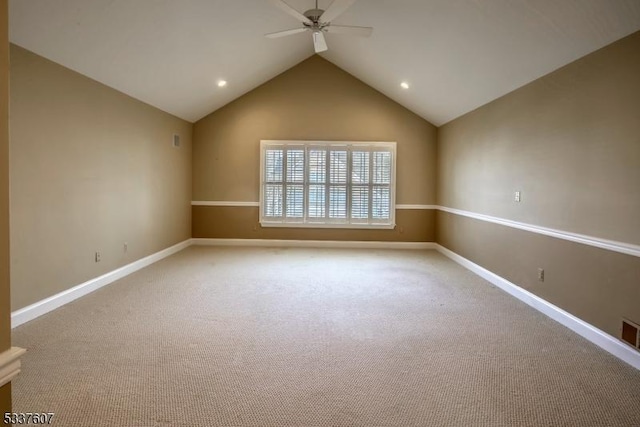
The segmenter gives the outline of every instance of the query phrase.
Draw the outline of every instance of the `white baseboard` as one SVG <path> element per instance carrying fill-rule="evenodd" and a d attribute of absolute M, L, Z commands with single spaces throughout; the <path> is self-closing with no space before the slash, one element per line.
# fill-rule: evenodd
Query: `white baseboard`
<path fill-rule="evenodd" d="M 227 246 L 292 247 L 333 248 L 403 249 L 435 249 L 435 242 L 403 242 L 329 241 L 275 240 L 253 239 L 212 239 L 192 238 L 134 262 L 49 297 L 11 313 L 11 327 L 14 328 L 45 314 L 90 293 L 100 288 L 182 250 L 192 245 Z"/>
<path fill-rule="evenodd" d="M 0 354 L 0 387 L 8 383 L 20 373 L 21 363 L 20 358 L 26 351 L 25 349 L 17 347 L 12 347 Z"/>
<path fill-rule="evenodd" d="M 30 305 L 15 311 L 11 313 L 11 327 L 14 328 L 75 300 L 113 282 L 143 268 L 171 255 L 182 250 L 191 245 L 191 238 L 182 242 L 153 254 L 71 288 Z"/>
<path fill-rule="evenodd" d="M 209 246 L 297 247 L 312 248 L 393 249 L 411 249 L 416 250 L 434 249 L 513 296 L 558 322 L 632 366 L 640 370 L 640 353 L 625 344 L 616 338 L 539 297 L 523 289 L 503 278 L 442 246 L 434 242 L 407 242 L 284 240 L 250 239 L 224 239 L 192 238 L 69 289 L 11 313 L 12 329 L 51 311 L 117 280 L 178 252 L 192 245 Z M 8 351 L 0 354 L 0 382 L 7 378 L 11 379 L 20 372 L 19 358 L 25 350 L 15 347 Z"/>
<path fill-rule="evenodd" d="M 290 247 L 313 248 L 339 248 L 362 249 L 410 249 L 414 250 L 429 249 L 435 249 L 437 245 L 433 242 L 395 242 L 373 241 L 332 241 L 310 240 L 280 240 L 258 239 L 231 239 L 209 238 L 193 238 L 191 242 L 195 245 L 206 246 L 242 246 L 265 247 Z"/>
<path fill-rule="evenodd" d="M 560 308 L 520 287 L 473 262 L 438 244 L 434 246 L 439 252 L 518 299 L 568 328 L 613 355 L 632 366 L 640 371 L 640 353 L 616 338 Z"/>

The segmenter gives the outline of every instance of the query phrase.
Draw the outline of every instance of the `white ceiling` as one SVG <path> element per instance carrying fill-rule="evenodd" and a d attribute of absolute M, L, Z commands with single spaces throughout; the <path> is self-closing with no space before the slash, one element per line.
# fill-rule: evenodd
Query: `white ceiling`
<path fill-rule="evenodd" d="M 322 56 L 436 125 L 441 125 L 597 49 L 640 29 L 640 0 L 359 0 L 333 23 L 375 27 L 369 39 L 327 34 L 329 49 Z M 10 0 L 10 39 L 14 43 L 165 111 L 192 122 L 199 119 L 312 55 L 313 50 L 310 33 L 277 39 L 265 39 L 262 34 L 297 27 L 297 21 L 264 0 Z M 290 5 L 301 11 L 313 7 L 313 0 L 287 0 Z M 215 83 L 220 79 L 228 80 L 228 86 L 221 89 Z M 332 0 L 319 0 L 319 7 L 326 9 Z M 400 89 L 400 81 L 410 82 L 410 90 Z"/>

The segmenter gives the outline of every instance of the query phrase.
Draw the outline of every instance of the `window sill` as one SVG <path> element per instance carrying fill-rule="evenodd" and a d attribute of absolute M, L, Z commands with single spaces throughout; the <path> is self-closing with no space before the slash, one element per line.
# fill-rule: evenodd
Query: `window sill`
<path fill-rule="evenodd" d="M 291 222 L 275 222 L 261 221 L 260 224 L 262 228 L 299 228 L 332 229 L 393 229 L 397 226 L 394 224 L 342 224 L 338 223 L 334 224 L 330 223 L 313 223 Z"/>

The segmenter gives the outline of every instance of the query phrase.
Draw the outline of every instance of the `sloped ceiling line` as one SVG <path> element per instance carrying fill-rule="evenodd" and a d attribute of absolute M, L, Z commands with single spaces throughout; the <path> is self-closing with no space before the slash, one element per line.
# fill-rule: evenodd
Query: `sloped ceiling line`
<path fill-rule="evenodd" d="M 329 49 L 323 57 L 432 123 L 439 126 L 487 103 L 560 67 L 640 29 L 640 3 L 636 0 L 567 0 L 550 2 L 498 0 L 483 3 L 476 0 L 359 0 L 333 23 L 374 27 L 373 36 L 366 38 L 327 34 Z M 263 34 L 295 26 L 296 21 L 264 0 L 179 0 L 59 0 L 10 0 L 10 38 L 13 43 L 176 116 L 193 123 L 314 54 L 312 44 L 305 33 L 279 39 L 266 39 Z M 302 12 L 314 5 L 312 0 L 286 0 L 289 5 Z M 228 81 L 227 87 L 219 88 L 216 83 L 220 78 Z M 410 82 L 410 90 L 401 89 L 400 81 Z M 331 0 L 320 0 L 320 7 L 327 8 Z"/>

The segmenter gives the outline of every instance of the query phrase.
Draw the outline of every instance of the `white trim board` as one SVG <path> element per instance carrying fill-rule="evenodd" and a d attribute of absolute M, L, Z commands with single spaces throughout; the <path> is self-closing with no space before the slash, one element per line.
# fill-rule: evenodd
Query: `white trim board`
<path fill-rule="evenodd" d="M 632 244 L 616 241 L 575 233 L 509 220 L 488 215 L 481 214 L 448 207 L 439 206 L 438 209 L 442 211 L 479 220 L 539 234 L 596 247 L 633 256 L 640 257 L 640 246 Z"/>
<path fill-rule="evenodd" d="M 191 204 L 193 206 L 211 206 L 232 207 L 259 207 L 259 202 L 245 201 L 192 201 Z"/>
<path fill-rule="evenodd" d="M 85 282 L 11 313 L 11 327 L 14 328 L 73 301 L 98 289 L 158 261 L 182 250 L 191 245 L 191 238 L 182 242 L 136 261 Z"/>
<path fill-rule="evenodd" d="M 413 204 L 398 204 L 395 206 L 397 211 L 398 210 L 437 210 L 439 206 L 435 205 L 431 205 Z"/>
<path fill-rule="evenodd" d="M 223 246 L 278 247 L 320 248 L 339 248 L 362 249 L 407 249 L 416 250 L 435 249 L 437 245 L 433 242 L 395 242 L 373 241 L 333 241 L 311 240 L 279 240 L 257 239 L 236 239 L 202 238 L 192 238 L 193 245 L 202 246 Z"/>
<path fill-rule="evenodd" d="M 506 292 L 554 320 L 618 358 L 640 371 L 640 353 L 616 338 L 562 309 L 516 285 L 500 276 L 440 245 L 435 245 L 437 251 Z"/>
<path fill-rule="evenodd" d="M 633 244 L 617 241 L 576 233 L 530 224 L 463 210 L 436 205 L 406 204 L 396 204 L 396 210 L 438 210 L 462 216 L 526 231 L 582 244 L 637 257 L 640 257 L 640 245 Z M 192 206 L 225 206 L 248 207 L 259 207 L 259 202 L 212 201 L 191 201 Z"/>
<path fill-rule="evenodd" d="M 191 201 L 191 206 L 202 206 L 225 207 L 259 207 L 259 202 L 247 201 Z M 438 209 L 438 206 L 434 205 L 410 204 L 396 204 L 396 210 L 433 210 Z"/>
<path fill-rule="evenodd" d="M 20 373 L 21 363 L 20 358 L 26 351 L 25 349 L 17 347 L 11 347 L 11 348 L 1 353 L 0 354 L 0 387 L 1 387 L 8 383 Z"/>

